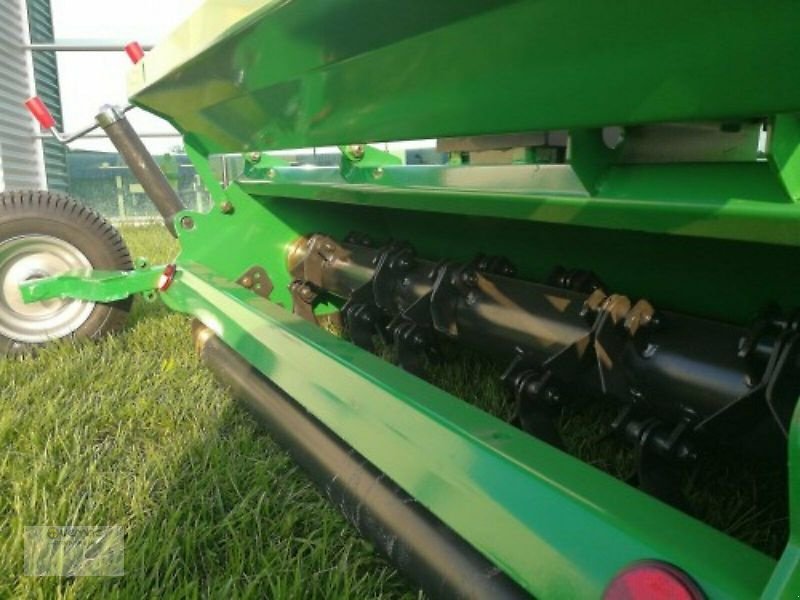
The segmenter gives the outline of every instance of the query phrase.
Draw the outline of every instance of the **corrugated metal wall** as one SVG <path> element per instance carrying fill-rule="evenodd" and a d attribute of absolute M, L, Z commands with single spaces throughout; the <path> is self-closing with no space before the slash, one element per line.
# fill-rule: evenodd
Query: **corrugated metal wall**
<path fill-rule="evenodd" d="M 51 111 L 59 127 L 63 129 L 58 71 L 55 52 L 34 52 L 33 61 L 36 91 Z M 55 139 L 47 139 L 43 141 L 48 190 L 67 191 L 69 186 L 67 170 L 66 148 Z M 48 43 L 54 40 L 50 0 L 28 0 L 28 18 L 31 42 L 36 43 Z"/>
<path fill-rule="evenodd" d="M 32 70 L 32 59 L 24 47 L 29 41 L 27 17 L 24 0 L 0 0 L 0 76 L 0 147 L 2 170 L 0 178 L 0 188 L 11 189 L 42 189 L 46 184 L 41 142 L 34 137 L 38 128 L 22 104 L 33 93 Z"/>

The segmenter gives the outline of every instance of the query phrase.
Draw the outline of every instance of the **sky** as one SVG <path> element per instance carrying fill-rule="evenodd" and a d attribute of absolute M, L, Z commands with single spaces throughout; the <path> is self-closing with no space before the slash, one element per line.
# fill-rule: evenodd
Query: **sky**
<path fill-rule="evenodd" d="M 106 41 L 154 43 L 165 37 L 201 4 L 202 0 L 51 0 L 56 40 Z M 98 108 L 105 104 L 126 104 L 126 80 L 131 64 L 125 52 L 57 52 L 65 130 L 72 131 L 92 122 Z M 169 132 L 174 131 L 165 121 L 137 109 L 128 113 L 131 122 L 138 132 Z M 145 143 L 153 153 L 162 153 L 180 144 L 180 138 L 146 139 Z M 70 144 L 72 148 L 103 150 L 114 150 L 108 140 L 84 140 Z"/>

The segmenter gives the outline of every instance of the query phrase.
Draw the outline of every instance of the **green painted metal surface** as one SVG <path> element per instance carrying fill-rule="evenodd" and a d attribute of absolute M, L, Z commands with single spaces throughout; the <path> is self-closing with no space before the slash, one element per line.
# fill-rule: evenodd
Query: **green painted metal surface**
<path fill-rule="evenodd" d="M 30 303 L 55 298 L 70 298 L 94 302 L 112 302 L 126 298 L 133 294 L 157 290 L 160 276 L 164 270 L 163 265 L 130 271 L 112 271 L 90 270 L 73 271 L 52 277 L 29 280 L 19 286 L 24 303 Z"/>
<path fill-rule="evenodd" d="M 255 195 L 293 198 L 431 212 L 450 213 L 672 234 L 685 236 L 753 241 L 800 246 L 800 206 L 791 203 L 768 163 L 755 163 L 740 165 L 730 164 L 621 166 L 611 169 L 598 186 L 597 194 L 591 197 L 569 165 L 449 166 L 407 166 L 361 167 L 300 169 L 288 167 L 265 171 L 253 169 L 240 182 L 244 190 Z"/>
<path fill-rule="evenodd" d="M 168 118 L 181 130 L 195 133 L 209 152 L 309 146 L 548 129 L 585 128 L 648 122 L 711 119 L 738 119 L 800 110 L 800 89 L 793 74 L 800 59 L 796 36 L 800 5 L 792 0 L 710 0 L 657 0 L 643 7 L 631 2 L 535 0 L 465 0 L 445 3 L 342 0 L 337 2 L 254 0 L 241 2 L 211 1 L 141 62 L 129 77 L 132 101 Z"/>
<path fill-rule="evenodd" d="M 194 315 L 319 419 L 538 598 L 597 598 L 614 573 L 631 561 L 643 558 L 663 558 L 693 574 L 711 598 L 753 598 L 759 596 L 773 569 L 774 561 L 559 451 L 289 313 L 200 264 L 182 259 L 175 283 L 162 297 L 171 308 Z"/>
<path fill-rule="evenodd" d="M 789 441 L 789 493 L 790 521 L 791 525 L 788 543 L 781 557 L 771 578 L 768 586 L 762 596 L 764 598 L 797 598 L 800 594 L 800 402 L 794 411 Z"/>
<path fill-rule="evenodd" d="M 567 165 L 517 165 L 500 168 L 455 166 L 410 169 L 344 158 L 341 170 L 282 169 L 274 164 L 252 165 L 242 189 L 265 198 L 282 197 L 610 229 L 796 246 L 800 245 L 800 130 L 791 111 L 800 111 L 800 86 L 789 76 L 800 55 L 793 41 L 800 8 L 795 2 L 655 2 L 643 10 L 594 0 L 577 5 L 552 1 L 461 2 L 456 5 L 344 1 L 332 6 L 306 0 L 230 2 L 212 0 L 135 68 L 129 78 L 132 101 L 168 119 L 186 134 L 196 154 L 456 135 L 492 134 L 547 129 L 570 130 Z M 769 120 L 770 140 L 765 157 L 748 162 L 629 164 L 603 144 L 601 126 L 700 120 Z M 754 301 L 739 311 L 726 311 L 730 321 L 753 317 Z M 356 37 L 351 34 L 358 23 L 369 24 Z"/>

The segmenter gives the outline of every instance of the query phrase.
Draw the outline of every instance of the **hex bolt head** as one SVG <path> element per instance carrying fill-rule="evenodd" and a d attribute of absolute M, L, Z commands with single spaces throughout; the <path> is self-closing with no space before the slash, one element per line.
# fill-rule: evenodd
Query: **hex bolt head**
<path fill-rule="evenodd" d="M 402 257 L 398 257 L 396 264 L 396 268 L 401 271 L 407 271 L 411 267 L 411 263 L 408 257 L 404 256 L 400 256 Z"/>
<path fill-rule="evenodd" d="M 253 284 L 253 280 L 250 276 L 246 276 L 241 279 L 241 285 L 246 288 L 252 288 Z"/>
<path fill-rule="evenodd" d="M 545 402 L 552 406 L 558 405 L 561 400 L 560 392 L 559 394 L 558 390 L 552 387 L 548 387 L 545 391 L 544 396 Z"/>
<path fill-rule="evenodd" d="M 220 204 L 220 211 L 224 214 L 229 215 L 227 214 L 232 214 L 234 211 L 234 207 L 232 203 L 228 201 L 225 201 Z"/>
<path fill-rule="evenodd" d="M 363 158 L 365 154 L 365 146 L 362 144 L 352 144 L 347 147 L 348 154 L 349 153 L 351 158 L 355 160 L 359 160 Z"/>
<path fill-rule="evenodd" d="M 476 286 L 478 282 L 478 273 L 474 270 L 467 270 L 462 275 L 462 282 L 466 285 L 472 287 Z"/>

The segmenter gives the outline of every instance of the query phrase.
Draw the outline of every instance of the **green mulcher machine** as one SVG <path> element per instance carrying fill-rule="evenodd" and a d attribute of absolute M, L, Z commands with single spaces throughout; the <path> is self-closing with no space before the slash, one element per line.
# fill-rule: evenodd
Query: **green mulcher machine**
<path fill-rule="evenodd" d="M 628 2 L 533 0 L 418 1 L 210 0 L 147 56 L 131 45 L 130 102 L 174 124 L 215 203 L 207 214 L 185 209 L 126 120 L 126 108 L 104 107 L 96 118 L 151 198 L 182 248 L 173 265 L 133 265 L 121 239 L 100 217 L 67 198 L 38 191 L 0 195 L 0 343 L 8 353 L 66 335 L 94 336 L 120 326 L 133 293 L 157 294 L 170 308 L 194 316 L 196 345 L 212 370 L 228 383 L 362 534 L 431 596 L 491 598 L 796 598 L 800 593 L 800 339 L 800 4 L 794 0 L 736 0 Z M 697 518 L 682 481 L 714 457 L 755 462 L 757 471 L 779 471 L 786 529 L 776 552 L 752 547 Z M 506 421 L 430 384 L 429 370 L 461 352 L 475 353 L 496 366 L 514 416 Z M 562 430 L 563 415 L 586 413 L 631 455 L 632 476 L 617 478 L 568 453 Z M 436 138 L 443 164 L 410 165 L 374 143 Z M 268 151 L 334 145 L 342 150 L 339 166 L 290 166 Z M 211 156 L 244 153 L 244 174 L 224 187 L 211 172 Z M 45 127 L 66 141 L 37 99 L 27 104 Z"/>

